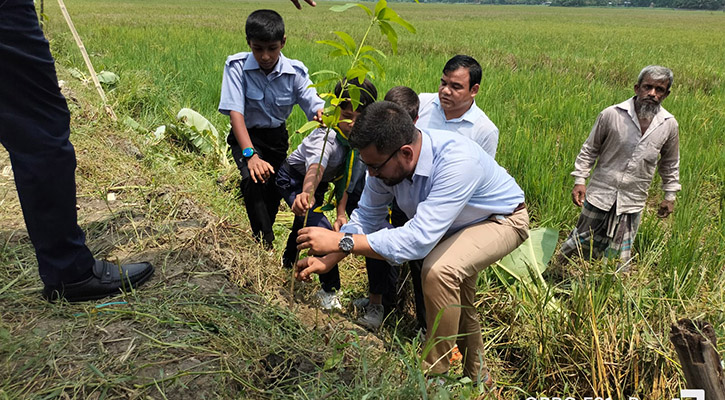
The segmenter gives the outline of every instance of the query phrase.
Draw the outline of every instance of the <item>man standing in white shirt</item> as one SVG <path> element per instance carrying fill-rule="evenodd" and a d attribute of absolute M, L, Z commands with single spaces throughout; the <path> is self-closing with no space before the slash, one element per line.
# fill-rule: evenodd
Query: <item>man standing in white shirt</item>
<path fill-rule="evenodd" d="M 499 133 L 498 128 L 476 104 L 475 97 L 479 90 L 482 74 L 481 65 L 473 58 L 466 55 L 456 55 L 445 64 L 437 93 L 422 93 L 418 96 L 420 104 L 418 113 L 419 117 L 415 124 L 423 131 L 439 130 L 457 133 L 474 141 L 486 151 L 491 157 L 495 157 L 496 153 Z M 420 288 L 422 260 L 414 260 L 409 263 L 414 288 L 416 312 L 419 326 L 424 330 L 426 329 L 425 314 L 425 308 Z M 393 208 L 393 215 L 398 216 L 402 215 L 394 203 Z M 406 219 L 398 221 L 394 219 L 393 224 L 398 227 L 405 223 Z"/>
<path fill-rule="evenodd" d="M 419 119 L 415 124 L 424 131 L 435 130 L 443 130 L 458 133 L 476 142 L 490 155 L 494 158 L 496 153 L 499 130 L 480 108 L 475 104 L 475 97 L 479 90 L 482 73 L 481 66 L 474 58 L 464 55 L 456 55 L 448 61 L 444 67 L 439 87 L 438 93 L 423 93 L 419 95 L 420 100 Z"/>
<path fill-rule="evenodd" d="M 631 249 L 640 221 L 654 173 L 656 168 L 662 179 L 664 198 L 659 207 L 658 216 L 663 219 L 673 212 L 676 194 L 681 188 L 679 181 L 679 145 L 678 124 L 674 117 L 660 105 L 669 94 L 673 79 L 672 71 L 664 67 L 650 65 L 642 70 L 634 87 L 635 96 L 624 102 L 607 108 L 601 112 L 588 138 L 585 142 L 575 162 L 575 169 L 571 174 L 576 179 L 572 195 L 574 204 L 583 208 L 577 225 L 561 248 L 557 262 L 561 263 L 575 254 L 611 257 L 619 257 L 624 264 L 631 260 Z M 590 172 L 596 161 L 596 168 L 590 178 Z M 585 186 L 588 177 L 590 185 Z"/>

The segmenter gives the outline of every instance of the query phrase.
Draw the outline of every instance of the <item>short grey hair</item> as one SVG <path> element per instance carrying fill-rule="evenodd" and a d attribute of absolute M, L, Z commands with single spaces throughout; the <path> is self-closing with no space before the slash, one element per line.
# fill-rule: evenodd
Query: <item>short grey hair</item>
<path fill-rule="evenodd" d="M 673 75 L 672 71 L 668 68 L 662 66 L 656 65 L 649 65 L 642 69 L 638 77 L 637 85 L 640 85 L 645 77 L 649 77 L 654 80 L 658 81 L 667 79 L 668 81 L 667 90 L 669 91 L 673 82 Z"/>

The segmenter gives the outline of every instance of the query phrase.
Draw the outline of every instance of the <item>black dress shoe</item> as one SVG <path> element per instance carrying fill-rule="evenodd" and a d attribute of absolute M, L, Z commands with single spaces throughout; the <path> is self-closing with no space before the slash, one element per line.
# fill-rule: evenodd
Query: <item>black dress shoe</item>
<path fill-rule="evenodd" d="M 127 291 L 140 285 L 146 281 L 153 275 L 154 268 L 149 262 L 126 264 L 119 266 L 104 260 L 96 260 L 90 277 L 82 281 L 62 284 L 58 286 L 50 286 L 46 285 L 43 291 L 43 296 L 50 302 L 63 298 L 70 302 L 76 302 L 100 299 L 109 296 L 120 294 L 121 289 Z"/>

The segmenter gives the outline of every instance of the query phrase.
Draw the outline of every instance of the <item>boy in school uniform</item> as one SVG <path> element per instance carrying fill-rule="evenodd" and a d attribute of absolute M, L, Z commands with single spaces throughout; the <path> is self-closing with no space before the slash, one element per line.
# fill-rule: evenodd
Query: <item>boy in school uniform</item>
<path fill-rule="evenodd" d="M 286 58 L 281 52 L 286 40 L 283 18 L 273 10 L 256 10 L 247 17 L 245 29 L 247 42 L 252 52 L 237 53 L 228 57 L 225 64 L 219 109 L 222 114 L 229 115 L 232 127 L 227 140 L 242 177 L 241 190 L 253 234 L 267 249 L 271 249 L 274 238 L 272 227 L 277 213 L 281 197 L 272 178 L 286 157 L 288 148 L 288 134 L 285 123 L 295 104 L 299 105 L 309 119 L 321 118 L 324 102 L 317 94 L 308 75 L 307 69 L 302 62 Z"/>
<path fill-rule="evenodd" d="M 336 208 L 337 218 L 334 225 L 338 230 L 347 220 L 345 214 L 352 211 L 357 205 L 357 200 L 348 201 L 350 194 L 347 189 L 357 186 L 364 177 L 351 173 L 356 162 L 356 157 L 346 139 L 357 116 L 363 109 L 376 100 L 377 91 L 374 85 L 367 79 L 361 84 L 356 80 L 349 83 L 361 88 L 360 103 L 354 111 L 351 102 L 341 103 L 341 120 L 349 120 L 354 122 L 339 122 L 337 131 L 330 131 L 325 144 L 326 128 L 319 128 L 310 133 L 290 155 L 278 171 L 276 182 L 282 196 L 296 215 L 282 259 L 283 267 L 290 268 L 295 264 L 297 252 L 297 231 L 303 227 L 305 213 L 310 210 L 306 226 L 317 226 L 334 229 L 322 212 L 312 211 L 317 207 L 323 205 L 329 182 L 335 182 L 337 202 Z M 322 287 L 318 293 L 322 308 L 329 310 L 342 308 L 339 300 L 340 280 L 338 267 L 336 265 L 332 270 L 319 276 Z M 338 83 L 335 89 L 336 96 L 349 99 L 349 93 Z M 383 260 L 374 261 L 388 265 Z M 324 155 L 320 163 L 320 153 Z"/>

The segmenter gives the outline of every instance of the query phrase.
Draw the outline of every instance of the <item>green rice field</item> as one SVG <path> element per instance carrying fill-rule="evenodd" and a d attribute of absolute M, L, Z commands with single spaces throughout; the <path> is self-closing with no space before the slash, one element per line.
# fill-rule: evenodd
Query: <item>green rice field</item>
<path fill-rule="evenodd" d="M 663 221 L 656 217 L 656 208 L 663 196 L 656 176 L 635 245 L 636 258 L 632 274 L 615 273 L 615 266 L 605 262 L 569 264 L 564 281 L 548 281 L 549 287 L 540 297 L 523 296 L 502 286 L 493 274 L 483 273 L 479 281 L 479 308 L 489 363 L 503 399 L 598 396 L 613 399 L 670 399 L 677 396 L 685 381 L 674 349 L 668 338 L 671 324 L 680 318 L 703 319 L 713 324 L 721 354 L 725 349 L 725 55 L 725 11 L 692 11 L 640 8 L 585 8 L 397 3 L 388 4 L 418 29 L 416 35 L 399 29 L 398 55 L 393 55 L 382 35 L 371 35 L 371 44 L 387 53 L 384 74 L 373 77 L 381 96 L 391 87 L 404 84 L 419 92 L 436 92 L 444 62 L 457 53 L 474 56 L 483 66 L 483 78 L 476 102 L 500 129 L 497 159 L 524 189 L 533 225 L 557 228 L 562 238 L 574 226 L 580 210 L 571 203 L 573 162 L 600 110 L 631 97 L 638 72 L 649 63 L 671 67 L 675 76 L 672 93 L 662 105 L 680 122 L 681 186 L 673 215 Z M 157 126 L 169 123 L 180 108 L 189 107 L 206 116 L 220 132 L 228 132 L 228 118 L 217 112 L 224 61 L 228 55 L 247 50 L 243 23 L 250 12 L 261 7 L 277 10 L 285 19 L 288 39 L 283 54 L 304 62 L 310 71 L 347 69 L 345 60 L 328 58 L 328 48 L 314 41 L 333 38 L 332 31 L 342 30 L 359 39 L 368 23 L 364 12 L 356 7 L 339 14 L 328 9 L 341 2 L 318 1 L 317 8 L 295 9 L 288 1 L 204 0 L 66 0 L 66 5 L 97 70 L 113 71 L 121 80 L 106 93 L 119 118 L 130 117 L 152 132 Z M 236 398 L 315 398 L 313 384 L 333 391 L 329 398 L 398 398 L 476 398 L 461 384 L 439 390 L 425 389 L 410 368 L 416 353 L 408 333 L 391 330 L 387 334 L 394 373 L 371 373 L 370 382 L 319 373 L 318 380 L 294 381 L 286 388 L 257 392 L 236 391 Z M 46 30 L 62 78 L 71 67 L 85 72 L 84 63 L 56 3 L 45 0 Z M 220 173 L 208 164 L 179 161 L 179 167 L 200 169 L 196 179 L 214 180 Z M 293 129 L 306 122 L 297 108 L 287 123 Z M 351 347 L 346 366 L 365 358 Z M 560 309 L 545 307 L 545 298 L 556 298 Z M 224 208 L 211 199 L 213 211 L 224 214 Z M 377 385 L 388 388 L 386 394 L 370 389 Z M 120 124 L 114 129 L 139 136 Z M 291 148 L 302 139 L 292 135 Z M 228 196 L 209 192 L 205 196 Z"/>

